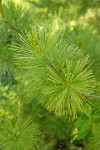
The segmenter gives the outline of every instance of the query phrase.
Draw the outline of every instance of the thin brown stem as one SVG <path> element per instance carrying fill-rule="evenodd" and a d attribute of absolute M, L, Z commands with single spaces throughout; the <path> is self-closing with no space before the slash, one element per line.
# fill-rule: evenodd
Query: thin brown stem
<path fill-rule="evenodd" d="M 10 24 L 6 19 L 2 19 L 5 24 L 12 30 L 18 33 L 22 33 L 23 32 L 19 29 Z"/>

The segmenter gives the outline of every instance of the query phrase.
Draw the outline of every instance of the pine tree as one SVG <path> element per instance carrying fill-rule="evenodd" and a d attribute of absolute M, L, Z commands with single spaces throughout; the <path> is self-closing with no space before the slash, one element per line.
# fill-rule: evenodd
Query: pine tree
<path fill-rule="evenodd" d="M 66 25 L 65 20 L 61 20 L 60 16 L 56 17 L 51 11 L 52 16 L 45 21 L 44 13 L 40 22 L 35 15 L 33 15 L 32 7 L 27 3 L 23 2 L 18 4 L 11 0 L 4 1 L 0 0 L 0 73 L 0 97 L 2 101 L 0 103 L 4 110 L 1 109 L 0 116 L 1 114 L 0 123 L 0 149 L 5 150 L 44 150 L 67 149 L 67 146 L 72 147 L 79 142 L 85 150 L 92 150 L 96 149 L 100 150 L 100 136 L 98 132 L 100 123 L 99 114 L 100 116 L 100 109 L 99 105 L 100 101 L 100 56 L 99 41 L 97 37 L 97 31 L 93 31 L 88 27 L 81 24 L 77 24 L 72 27 L 70 25 Z M 42 3 L 34 3 L 36 8 L 36 15 L 38 12 L 36 7 L 43 7 L 46 5 L 51 8 L 48 4 L 49 2 L 55 9 L 57 5 L 62 6 L 64 11 L 65 7 L 64 5 L 65 1 L 57 2 L 53 1 L 50 3 L 48 0 L 46 4 L 41 2 Z M 82 7 L 83 3 L 79 5 Z M 67 8 L 70 3 L 69 1 Z"/>

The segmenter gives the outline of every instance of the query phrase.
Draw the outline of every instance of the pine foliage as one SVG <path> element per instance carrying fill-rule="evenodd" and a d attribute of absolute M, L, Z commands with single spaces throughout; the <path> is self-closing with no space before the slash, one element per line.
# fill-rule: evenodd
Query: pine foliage
<path fill-rule="evenodd" d="M 0 0 L 0 150 L 64 150 L 68 148 L 78 150 L 77 146 L 81 145 L 82 149 L 91 150 L 100 150 L 100 132 L 99 134 L 100 119 L 100 48 L 98 23 L 95 22 L 100 16 L 96 13 L 100 11 L 98 7 L 99 2 L 94 0 L 91 5 L 89 1 L 71 1 L 61 0 L 57 1 L 53 0 L 36 0 L 32 1 L 26 0 L 20 1 L 14 0 Z M 92 17 L 87 15 L 90 11 L 93 16 Z M 82 20 L 82 23 L 78 23 Z M 26 116 L 32 116 L 27 118 Z M 67 19 L 65 16 L 66 13 Z"/>
<path fill-rule="evenodd" d="M 99 150 L 100 148 L 100 133 L 99 126 L 100 128 L 100 124 L 99 122 L 96 126 L 95 124 L 93 131 L 94 129 L 94 137 L 90 138 L 89 143 L 86 144 L 86 149 L 92 150 L 96 149 Z"/>
<path fill-rule="evenodd" d="M 30 27 L 33 23 L 32 18 L 31 11 L 27 10 L 29 9 L 27 8 L 21 4 L 17 4 L 12 1 L 13 0 L 9 0 L 6 2 L 2 2 L 0 5 L 1 14 L 0 21 L 0 54 L 0 79 L 1 81 L 2 77 L 8 77 L 12 78 L 16 73 L 16 69 L 13 63 L 12 56 L 12 52 L 9 48 L 11 47 L 12 43 L 13 42 L 18 41 L 18 33 L 25 32 L 25 29 L 29 30 Z M 29 23 L 30 25 L 30 26 L 28 25 Z"/>
<path fill-rule="evenodd" d="M 65 117 L 66 115 L 71 117 L 74 118 L 77 116 L 78 111 L 82 111 L 82 113 L 85 108 L 88 108 L 88 104 L 89 102 L 86 97 L 88 95 L 92 94 L 94 89 L 95 81 L 92 71 L 89 68 L 89 60 L 87 55 L 86 55 L 79 49 L 73 45 L 68 45 L 61 35 L 57 33 L 53 33 L 47 29 L 47 31 L 39 30 L 35 31 L 34 31 L 26 37 L 20 36 L 20 44 L 17 44 L 12 47 L 14 55 L 16 65 L 24 71 L 26 77 L 29 82 L 29 87 L 32 91 L 34 98 L 38 96 L 38 101 L 45 106 L 48 110 L 53 111 L 56 115 L 60 116 L 64 115 Z"/>
<path fill-rule="evenodd" d="M 24 120 L 22 119 L 18 119 L 18 120 L 15 125 L 13 122 L 9 121 L 9 120 L 5 122 L 0 125 L 0 149 L 5 150 L 24 150 L 28 149 L 30 150 L 34 149 L 35 150 L 35 148 L 34 148 L 36 145 L 38 140 L 37 139 L 38 134 L 39 136 L 38 126 L 37 124 L 33 124 L 30 118 L 25 118 Z"/>

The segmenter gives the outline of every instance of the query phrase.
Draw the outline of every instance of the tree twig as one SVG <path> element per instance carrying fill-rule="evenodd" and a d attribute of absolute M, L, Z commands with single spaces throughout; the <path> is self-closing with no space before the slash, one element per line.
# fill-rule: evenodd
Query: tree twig
<path fill-rule="evenodd" d="M 12 30 L 18 33 L 22 33 L 23 32 L 19 29 L 10 24 L 7 20 L 2 18 L 3 22 Z"/>

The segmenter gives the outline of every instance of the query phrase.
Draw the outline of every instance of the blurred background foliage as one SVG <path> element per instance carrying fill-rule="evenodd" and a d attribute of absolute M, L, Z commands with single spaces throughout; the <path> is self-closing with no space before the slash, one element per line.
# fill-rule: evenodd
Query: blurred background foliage
<path fill-rule="evenodd" d="M 23 1 L 28 1 L 33 8 L 34 10 L 34 14 L 35 12 L 38 20 L 39 18 L 39 21 L 44 21 L 48 18 L 51 18 L 55 16 L 53 15 L 58 15 L 61 20 L 65 21 L 66 24 L 69 24 L 73 25 L 77 23 L 81 23 L 80 22 L 84 25 L 89 25 L 89 26 L 94 28 L 98 32 L 100 33 L 99 25 L 100 15 L 100 1 L 98 0 L 65 0 L 25 0 Z"/>
<path fill-rule="evenodd" d="M 100 122 L 100 101 L 95 101 L 95 97 L 92 101 L 92 104 L 95 104 L 93 111 L 87 112 L 84 115 L 80 113 L 79 117 L 74 121 L 66 119 L 68 118 L 62 117 L 58 118 L 38 103 L 33 101 L 29 103 L 25 95 L 26 90 L 24 85 L 27 85 L 27 81 L 24 80 L 22 76 L 19 76 L 21 73 L 13 62 L 12 52 L 10 48 L 13 42 L 19 42 L 19 38 L 18 34 L 23 32 L 25 34 L 29 31 L 36 25 L 42 26 L 46 22 L 48 27 L 49 23 L 54 31 L 62 29 L 66 31 L 64 36 L 69 44 L 73 44 L 80 48 L 83 46 L 85 51 L 90 54 L 90 58 L 92 61 L 95 60 L 95 63 L 91 66 L 93 70 L 97 80 L 96 85 L 96 93 L 100 96 L 100 51 L 98 51 L 100 44 L 99 42 L 100 38 L 100 0 L 12 0 L 14 1 L 3 0 L 3 8 L 0 2 L 0 64 L 0 122 L 2 122 L 6 119 L 11 120 L 15 120 L 21 115 L 25 117 L 29 115 L 33 118 L 34 122 L 37 122 L 42 133 L 42 142 L 40 139 L 40 144 L 37 145 L 36 150 L 54 150 L 52 149 L 61 150 L 67 150 L 69 146 L 71 150 L 78 150 L 84 149 L 85 145 L 87 145 L 86 150 L 95 150 L 95 147 L 90 146 L 95 144 L 98 148 L 100 150 L 100 134 L 98 135 L 99 128 Z M 88 138 L 91 142 L 87 144 Z M 88 50 L 87 44 L 90 48 Z M 93 137 L 91 141 L 91 137 Z"/>

